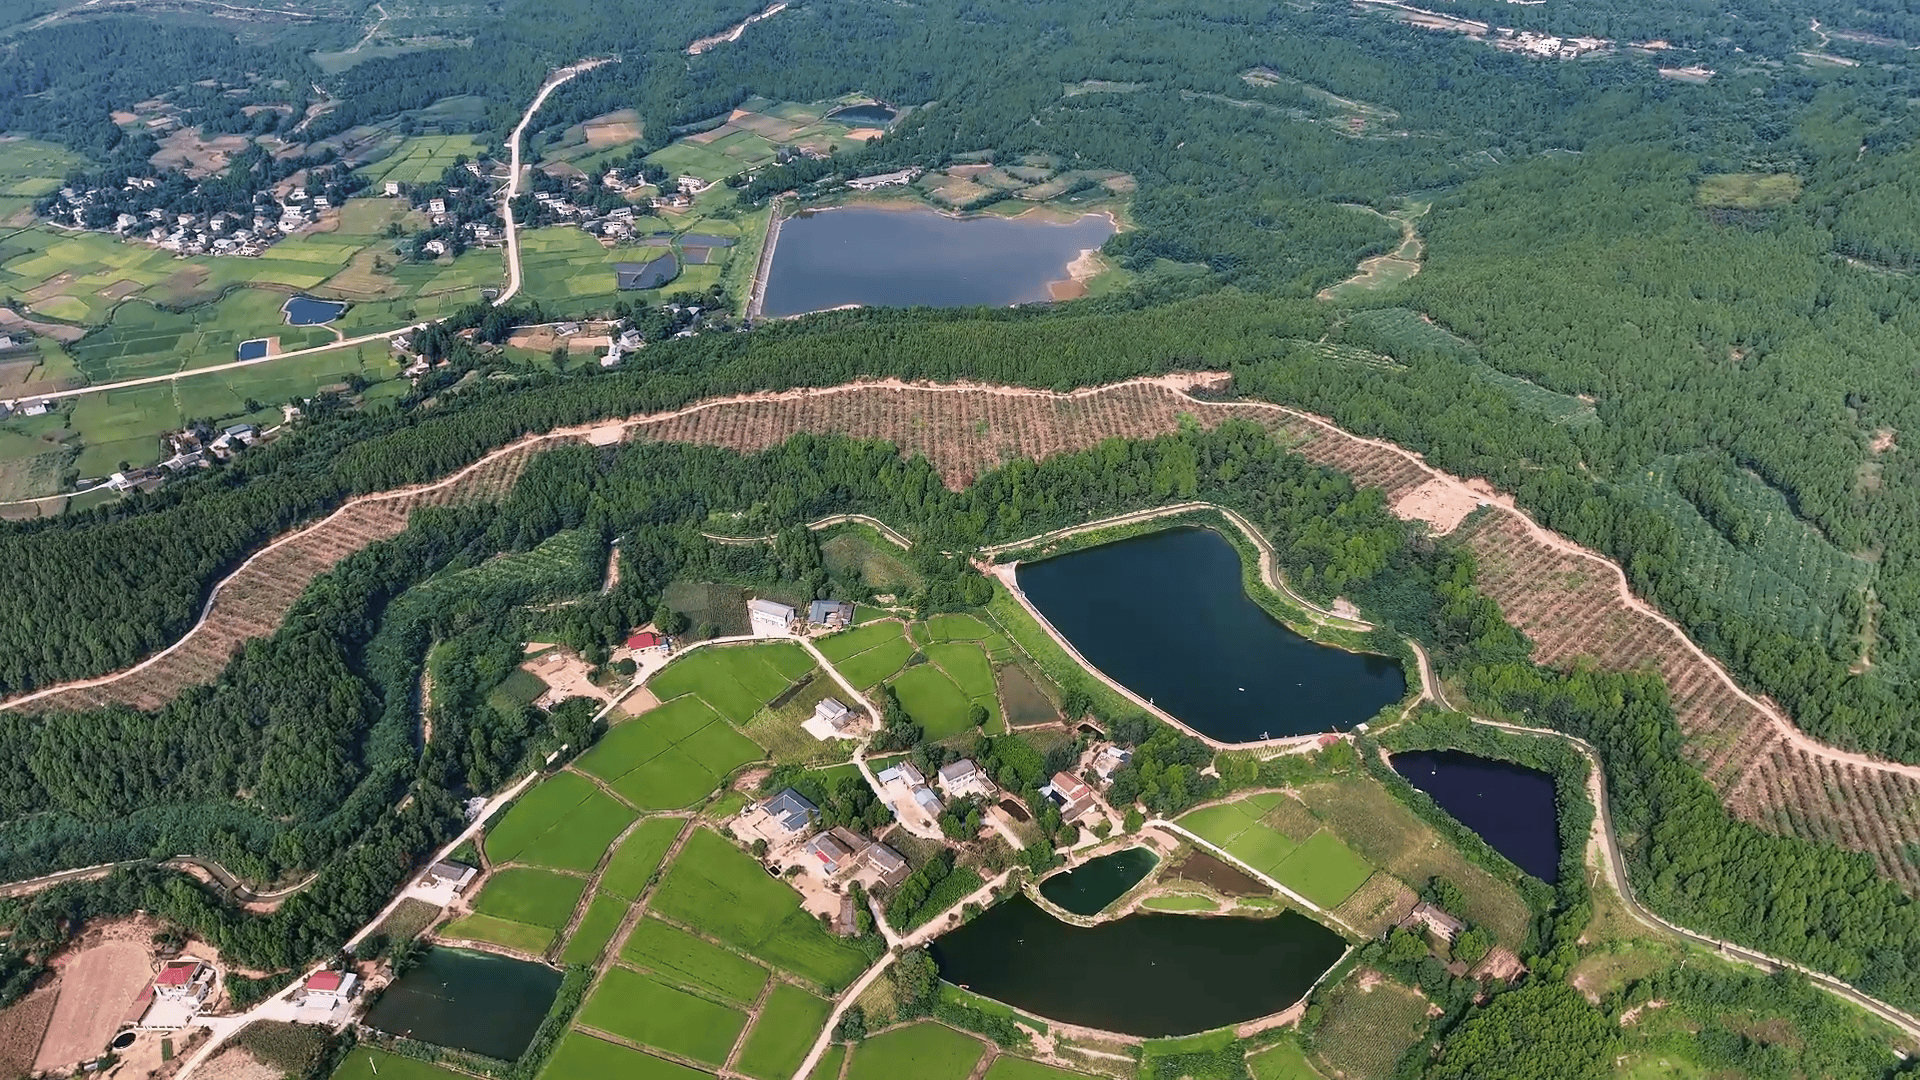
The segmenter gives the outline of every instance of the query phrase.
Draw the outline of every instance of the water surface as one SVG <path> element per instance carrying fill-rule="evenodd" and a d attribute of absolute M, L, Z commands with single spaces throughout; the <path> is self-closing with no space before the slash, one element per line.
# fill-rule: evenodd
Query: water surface
<path fill-rule="evenodd" d="M 1158 863 L 1158 857 L 1148 848 L 1134 847 L 1093 859 L 1072 870 L 1050 877 L 1040 884 L 1039 891 L 1047 900 L 1074 914 L 1088 916 L 1097 914 L 1144 879 Z"/>
<path fill-rule="evenodd" d="M 844 107 L 833 111 L 827 115 L 826 119 L 854 125 L 884 125 L 890 123 L 897 115 L 895 111 L 883 105 L 875 104 L 863 104 Z"/>
<path fill-rule="evenodd" d="M 437 946 L 429 950 L 421 962 L 386 989 L 364 1020 L 367 1025 L 383 1031 L 507 1061 L 516 1060 L 525 1050 L 552 1005 L 564 976 L 546 966 L 483 953 Z"/>
<path fill-rule="evenodd" d="M 238 359 L 243 361 L 261 358 L 267 356 L 268 344 L 267 339 L 257 339 L 241 342 L 238 347 Z"/>
<path fill-rule="evenodd" d="M 1261 1017 L 1289 1008 L 1342 954 L 1346 943 L 1334 931 L 1293 910 L 1271 919 L 1138 913 L 1093 927 L 1074 926 L 1053 918 L 1024 896 L 1017 896 L 932 942 L 931 951 L 945 979 L 989 997 L 1057 1021 L 1147 1037 L 1187 1034 Z"/>
<path fill-rule="evenodd" d="M 1089 214 L 1070 224 L 985 216 L 958 219 L 929 210 L 855 206 L 795 215 L 781 225 L 762 308 L 767 316 L 785 316 L 846 306 L 1001 306 L 1050 300 L 1049 284 L 1069 279 L 1068 266 L 1086 250 L 1099 248 L 1115 231 L 1112 218 Z"/>
<path fill-rule="evenodd" d="M 1559 881 L 1560 843 L 1554 780 L 1548 773 L 1507 762 L 1487 759 L 1460 751 L 1412 751 L 1393 754 L 1390 760 L 1395 771 L 1526 872 L 1552 885 Z"/>
<path fill-rule="evenodd" d="M 1179 527 L 1017 567 L 1017 582 L 1032 602 L 1092 665 L 1200 732 L 1226 743 L 1348 729 L 1404 697 L 1407 684 L 1399 660 L 1320 645 L 1293 632 L 1245 595 L 1239 553 L 1222 536 L 1208 529 Z"/>
<path fill-rule="evenodd" d="M 332 321 L 345 312 L 347 304 L 341 302 L 325 301 L 303 296 L 296 296 L 288 300 L 284 307 L 288 323 L 296 326 L 324 324 Z"/>

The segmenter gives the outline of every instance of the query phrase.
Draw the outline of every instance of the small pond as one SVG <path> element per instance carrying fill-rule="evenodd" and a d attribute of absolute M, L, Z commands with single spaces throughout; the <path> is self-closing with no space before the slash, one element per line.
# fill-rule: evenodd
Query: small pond
<path fill-rule="evenodd" d="M 512 1062 L 524 1052 L 554 1002 L 563 974 L 546 966 L 483 953 L 438 946 L 429 950 L 421 962 L 386 989 L 364 1020 L 368 1026 L 390 1033 Z"/>
<path fill-rule="evenodd" d="M 1148 848 L 1134 847 L 1093 859 L 1070 871 L 1050 877 L 1039 885 L 1040 892 L 1047 900 L 1076 915 L 1091 916 L 1100 912 L 1144 879 L 1158 863 L 1158 857 Z"/>
<path fill-rule="evenodd" d="M 853 125 L 884 125 L 889 123 L 898 115 L 894 110 L 886 106 L 874 103 L 870 103 L 839 108 L 827 114 L 826 119 Z"/>
<path fill-rule="evenodd" d="M 1552 775 L 1530 768 L 1454 750 L 1397 752 L 1390 758 L 1393 769 L 1524 871 L 1552 885 L 1559 881 L 1560 845 L 1555 786 Z"/>
<path fill-rule="evenodd" d="M 1093 927 L 1077 927 L 1054 918 L 1022 895 L 991 909 L 930 945 L 943 978 L 973 991 L 1057 1021 L 1147 1037 L 1187 1034 L 1261 1017 L 1290 1007 L 1341 957 L 1346 942 L 1334 931 L 1293 910 L 1271 919 L 1138 913 Z"/>
<path fill-rule="evenodd" d="M 268 339 L 255 339 L 239 343 L 238 349 L 238 359 L 242 361 L 264 358 L 267 354 L 269 345 Z"/>
<path fill-rule="evenodd" d="M 1072 224 L 988 216 L 957 218 L 929 210 L 853 206 L 798 214 L 781 224 L 761 309 L 767 316 L 788 316 L 846 306 L 1004 306 L 1052 299 L 1051 285 L 1070 279 L 1069 266 L 1086 251 L 1100 248 L 1116 230 L 1111 217 L 1087 214 Z"/>
<path fill-rule="evenodd" d="M 297 296 L 288 300 L 283 309 L 289 324 L 299 326 L 324 324 L 332 321 L 345 312 L 347 306 L 344 302 L 325 301 L 303 296 Z"/>
<path fill-rule="evenodd" d="M 1352 728 L 1403 697 L 1408 686 L 1399 660 L 1320 645 L 1293 632 L 1245 595 L 1239 552 L 1223 537 L 1206 528 L 1178 528 L 1129 539 L 1017 567 L 1017 582 L 1030 600 L 1092 665 L 1202 733 L 1223 742 L 1240 742 Z"/>

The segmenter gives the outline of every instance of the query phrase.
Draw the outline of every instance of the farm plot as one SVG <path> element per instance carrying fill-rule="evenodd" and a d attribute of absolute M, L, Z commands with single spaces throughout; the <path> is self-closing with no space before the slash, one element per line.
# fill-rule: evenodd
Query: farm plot
<path fill-rule="evenodd" d="M 830 936 L 813 917 L 802 909 L 798 895 L 782 882 L 767 875 L 758 862 L 710 830 L 701 827 L 691 835 L 652 899 L 651 910 L 727 943 L 755 957 L 832 989 L 843 986 L 866 966 L 861 952 Z"/>
<path fill-rule="evenodd" d="M 1358 1080 L 1391 1075 L 1403 1054 L 1426 1034 L 1428 1000 L 1417 991 L 1367 971 L 1359 977 L 1346 979 L 1329 999 L 1324 1021 L 1315 1034 L 1314 1053 L 1332 1076 L 1344 1080 Z"/>
<path fill-rule="evenodd" d="M 995 1059 L 985 1074 L 983 1080 L 1096 1080 L 1092 1075 L 1068 1070 L 1023 1058 L 1001 1055 Z"/>
<path fill-rule="evenodd" d="M 359 1046 L 352 1050 L 333 1073 L 331 1080 L 461 1080 L 464 1074 L 412 1058 L 396 1055 L 368 1046 Z"/>
<path fill-rule="evenodd" d="M 734 724 L 743 724 L 764 705 L 814 669 L 811 659 L 797 644 L 779 643 L 763 645 L 721 646 L 698 650 L 677 660 L 651 679 L 648 685 L 658 699 L 666 701 L 691 693 L 699 695 Z"/>
<path fill-rule="evenodd" d="M 604 1080 L 614 1076 L 626 1080 L 711 1080 L 711 1074 L 576 1031 L 569 1031 L 561 1040 L 539 1075 L 540 1080 Z"/>
<path fill-rule="evenodd" d="M 563 772 L 555 775 L 537 785 L 517 799 L 498 824 L 489 829 L 483 841 L 488 858 L 495 863 L 511 862 L 588 799 L 596 791 L 591 781 L 577 775 Z"/>
<path fill-rule="evenodd" d="M 83 1061 L 89 1061 L 98 1056 L 151 979 L 153 970 L 146 938 L 137 925 L 123 924 L 109 931 L 104 938 L 81 948 L 63 968 L 52 1014 L 34 1064 L 34 1071 L 65 1071 Z"/>
<path fill-rule="evenodd" d="M 905 635 L 905 625 L 896 620 L 884 620 L 864 624 L 855 628 L 832 634 L 820 639 L 816 643 L 822 654 L 837 665 L 859 654 L 881 646 Z"/>
<path fill-rule="evenodd" d="M 606 794 L 596 791 L 522 851 L 518 860 L 531 865 L 584 872 L 592 870 L 599 862 L 612 842 L 637 817 L 633 811 Z"/>
<path fill-rule="evenodd" d="M 968 715 L 971 703 L 964 693 L 937 667 L 931 664 L 921 664 L 910 667 L 894 679 L 892 685 L 904 709 L 924 729 L 928 740 L 938 740 L 954 736 L 970 730 Z"/>
<path fill-rule="evenodd" d="M 617 966 L 607 971 L 603 980 L 580 1012 L 578 1024 L 713 1066 L 724 1063 L 748 1019 L 745 1014 Z"/>
<path fill-rule="evenodd" d="M 923 1022 L 885 1032 L 858 1045 L 846 1072 L 846 1080 L 896 1080 L 911 1076 L 916 1080 L 967 1080 L 985 1053 L 985 1047 L 972 1037 L 933 1022 Z"/>
<path fill-rule="evenodd" d="M 750 1006 L 766 984 L 770 973 L 762 966 L 657 919 L 643 918 L 635 926 L 619 953 L 623 962 L 645 970 L 663 982 Z"/>
<path fill-rule="evenodd" d="M 1303 811 L 1286 796 L 1270 793 L 1206 807 L 1183 816 L 1178 823 L 1255 869 L 1324 908 L 1336 908 L 1362 886 L 1374 872 L 1374 867 L 1350 849 L 1330 829 L 1316 827 L 1300 841 L 1287 833 L 1299 834 Z"/>
<path fill-rule="evenodd" d="M 968 641 L 929 643 L 924 650 L 929 659 L 943 671 L 969 700 L 970 705 L 980 705 L 988 710 L 990 730 L 1000 730 L 1001 705 L 997 695 L 997 680 L 984 645 Z"/>
<path fill-rule="evenodd" d="M 626 899 L 611 894 L 601 893 L 594 896 L 587 910 L 567 942 L 560 958 L 562 963 L 569 965 L 595 965 L 600 956 L 617 931 L 629 906 Z"/>
<path fill-rule="evenodd" d="M 568 924 L 587 883 L 586 879 L 528 867 L 510 867 L 491 874 L 474 903 L 475 914 L 449 924 L 442 932 L 444 936 L 491 942 L 528 952 L 543 953 L 552 943 L 558 931 Z"/>
<path fill-rule="evenodd" d="M 1249 1058 L 1247 1062 L 1254 1080 L 1320 1080 L 1321 1074 L 1309 1063 L 1301 1049 L 1293 1042 L 1284 1042 Z"/>
<path fill-rule="evenodd" d="M 781 983 L 773 988 L 752 1027 L 735 1066 L 736 1070 L 756 1080 L 789 1080 L 794 1076 L 831 1013 L 831 1004 L 793 984 Z"/>
<path fill-rule="evenodd" d="M 685 824 L 682 818 L 650 818 L 633 829 L 610 858 L 600 878 L 600 890 L 629 901 L 637 899 L 661 863 Z"/>
<path fill-rule="evenodd" d="M 470 160 L 477 159 L 486 148 L 468 135 L 436 135 L 409 138 L 384 158 L 357 170 L 375 185 L 388 181 L 406 184 L 419 184 L 439 181 L 446 169 L 456 166 L 458 158 L 463 155 Z"/>
<path fill-rule="evenodd" d="M 575 763 L 577 768 L 606 782 L 620 796 L 642 811 L 680 809 L 703 798 L 718 786 L 722 778 L 741 765 L 764 756 L 760 747 L 725 723 L 697 696 L 685 695 L 615 726 Z"/>

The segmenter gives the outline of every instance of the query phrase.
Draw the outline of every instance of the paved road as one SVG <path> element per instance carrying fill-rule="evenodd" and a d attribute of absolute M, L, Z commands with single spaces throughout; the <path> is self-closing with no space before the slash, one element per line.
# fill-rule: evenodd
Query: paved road
<path fill-rule="evenodd" d="M 508 280 L 507 286 L 493 302 L 496 307 L 506 306 L 522 288 L 522 274 L 516 222 L 511 202 L 519 193 L 522 177 L 522 151 L 525 130 L 554 89 L 580 74 L 606 63 L 617 61 L 608 58 L 581 61 L 554 73 L 540 89 L 510 136 L 510 159 L 509 182 L 502 195 L 501 212 L 505 228 Z"/>

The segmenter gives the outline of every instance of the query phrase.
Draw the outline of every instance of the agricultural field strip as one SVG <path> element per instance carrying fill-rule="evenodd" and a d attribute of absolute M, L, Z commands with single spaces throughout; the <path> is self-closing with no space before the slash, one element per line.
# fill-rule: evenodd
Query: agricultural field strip
<path fill-rule="evenodd" d="M 1490 507 L 1537 554 L 1571 558 L 1612 578 L 1619 609 L 1679 646 L 1674 662 L 1702 672 L 1807 754 L 1868 772 L 1892 773 L 1920 781 L 1920 767 L 1886 762 L 1821 744 L 1797 729 L 1775 709 L 1747 692 L 1670 620 L 1632 594 L 1620 569 L 1603 557 L 1554 534 L 1484 485 L 1471 485 L 1426 464 L 1419 455 L 1382 441 L 1350 434 L 1324 418 L 1282 405 L 1258 402 L 1207 402 L 1192 396 L 1189 389 L 1218 381 L 1217 373 L 1142 379 L 1061 393 L 1022 388 L 911 384 L 895 379 L 859 382 L 828 388 L 738 395 L 702 401 L 678 410 L 556 430 L 512 443 L 438 483 L 358 498 L 326 520 L 335 520 L 356 504 L 440 490 L 502 458 L 545 444 L 588 439 L 596 444 L 636 438 L 716 444 L 748 452 L 763 449 L 801 431 L 836 432 L 858 437 L 885 438 L 927 455 L 949 483 L 959 487 L 984 462 L 1000 461 L 994 431 L 975 436 L 970 425 L 950 424 L 947 442 L 931 442 L 915 433 L 914 417 L 936 410 L 951 415 L 950 402 L 960 406 L 1012 405 L 995 418 L 1022 430 L 1016 448 L 1033 458 L 1076 449 L 1112 435 L 1144 436 L 1174 430 L 1182 413 L 1215 422 L 1234 416 L 1273 417 L 1290 435 L 1312 436 L 1295 448 L 1312 460 L 1348 471 L 1360 485 L 1377 486 L 1385 480 L 1403 491 L 1432 481 L 1456 488 Z M 96 686 L 124 677 L 125 673 L 47 690 L 0 705 L 4 709 L 78 685 Z M 1099 411 L 1096 417 L 1067 417 L 1062 410 L 1079 404 Z M 1468 539 L 1473 546 L 1491 530 L 1481 528 Z"/>

